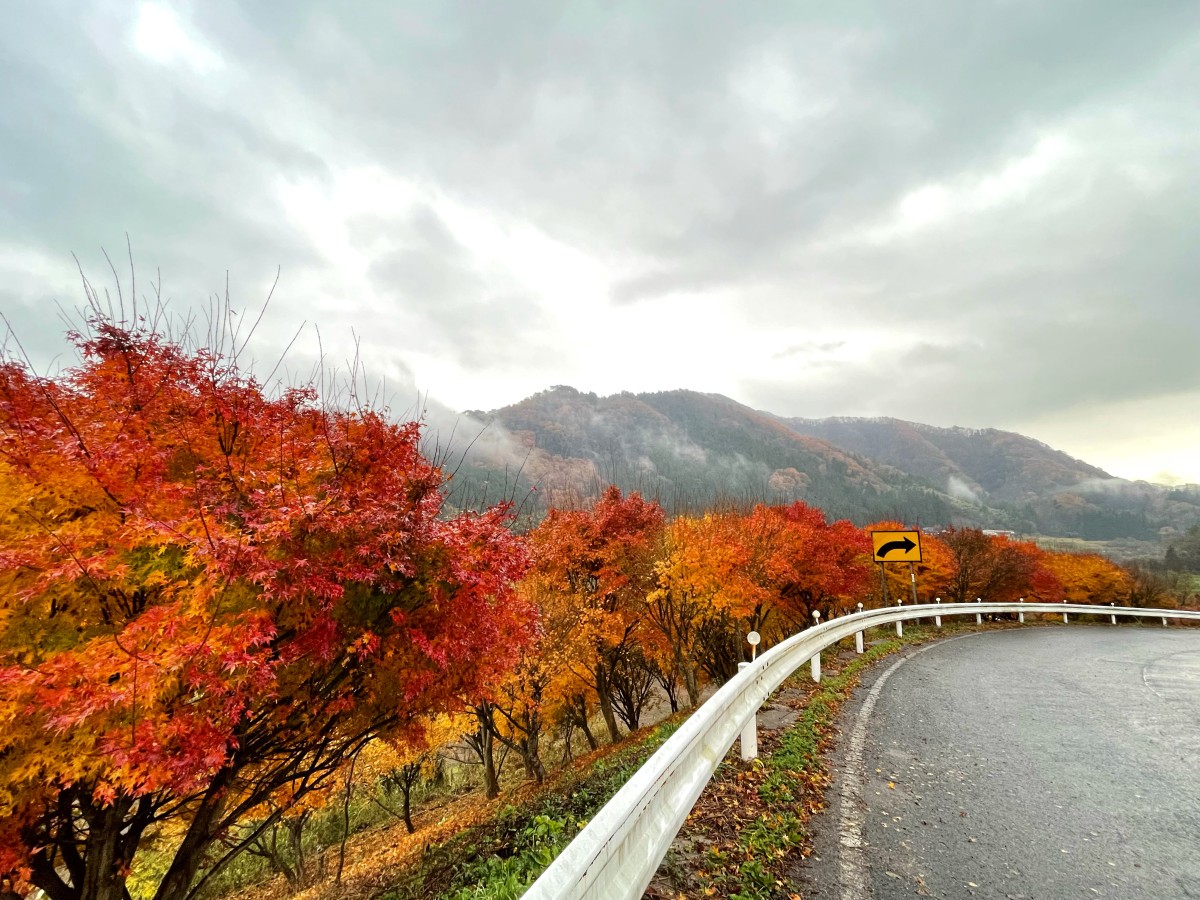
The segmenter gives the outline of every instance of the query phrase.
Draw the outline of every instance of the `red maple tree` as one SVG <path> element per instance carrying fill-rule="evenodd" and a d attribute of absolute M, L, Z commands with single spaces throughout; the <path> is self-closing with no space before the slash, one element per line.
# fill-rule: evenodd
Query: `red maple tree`
<path fill-rule="evenodd" d="M 81 361 L 55 377 L 39 377 L 11 354 L 0 362 L 0 870 L 17 869 L 55 900 L 122 900 L 134 855 L 150 831 L 174 835 L 174 852 L 155 899 L 189 898 L 235 854 L 214 842 L 269 801 L 282 810 L 324 782 L 343 759 L 376 735 L 400 732 L 452 696 L 494 684 L 528 640 L 534 612 L 511 589 L 528 566 L 524 543 L 509 530 L 506 506 L 450 516 L 443 512 L 443 473 L 419 450 L 420 424 L 391 422 L 384 410 L 327 405 L 311 385 L 270 395 L 229 355 L 166 334 L 158 317 L 123 322 L 94 305 L 87 327 L 71 335 Z"/>

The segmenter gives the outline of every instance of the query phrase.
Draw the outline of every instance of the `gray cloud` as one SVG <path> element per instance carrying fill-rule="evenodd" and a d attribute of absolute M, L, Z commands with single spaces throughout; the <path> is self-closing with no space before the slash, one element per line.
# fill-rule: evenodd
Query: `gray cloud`
<path fill-rule="evenodd" d="M 96 247 L 121 248 L 129 232 L 140 267 L 160 268 L 178 305 L 202 304 L 229 272 L 239 297 L 254 305 L 282 265 L 279 319 L 321 321 L 324 332 L 354 324 L 383 370 L 414 381 L 412 353 L 432 354 L 482 378 L 503 371 L 536 386 L 571 379 L 582 336 L 551 315 L 582 300 L 538 294 L 477 256 L 428 198 L 435 195 L 534 229 L 611 268 L 606 305 L 580 309 L 581 322 L 672 303 L 687 317 L 697 297 L 723 297 L 747 325 L 788 334 L 761 355 L 776 368 L 725 374 L 725 392 L 784 414 L 890 414 L 942 423 L 998 425 L 1104 402 L 1195 391 L 1200 373 L 1192 358 L 1200 327 L 1195 225 L 1200 213 L 1200 7 L 1187 1 L 951 4 L 929 0 L 883 8 L 662 4 L 607 7 L 551 4 L 240 3 L 221 0 L 176 9 L 208 57 L 164 63 L 141 57 L 127 41 L 136 10 L 100 1 L 85 7 L 53 0 L 8 16 L 0 53 L 0 300 L 35 353 L 50 354 L 59 325 L 46 311 L 53 297 L 72 305 L 74 250 L 93 279 L 107 268 Z M 282 199 L 286 185 L 329 187 L 355 166 L 420 186 L 419 197 L 393 213 L 361 215 L 344 224 L 347 248 L 367 260 L 362 283 L 348 284 L 339 249 Z M 688 347 L 655 340 L 652 356 L 682 369 Z M 639 390 L 642 373 L 630 368 L 626 388 Z M 1060 147 L 1061 159 L 1037 157 L 1044 146 Z"/>
<path fill-rule="evenodd" d="M 845 346 L 846 341 L 835 341 L 821 342 L 810 341 L 802 343 L 790 345 L 772 355 L 773 359 L 785 359 L 789 357 L 800 355 L 828 354 Z"/>
<path fill-rule="evenodd" d="M 357 221 L 352 224 L 351 235 L 374 242 L 375 252 L 367 278 L 381 296 L 392 299 L 398 307 L 412 312 L 424 331 L 421 337 L 469 367 L 526 365 L 533 356 L 545 363 L 562 355 L 544 333 L 538 304 L 518 294 L 504 293 L 477 266 L 469 250 L 456 239 L 451 230 L 429 206 L 418 206 L 408 217 L 398 221 Z"/>

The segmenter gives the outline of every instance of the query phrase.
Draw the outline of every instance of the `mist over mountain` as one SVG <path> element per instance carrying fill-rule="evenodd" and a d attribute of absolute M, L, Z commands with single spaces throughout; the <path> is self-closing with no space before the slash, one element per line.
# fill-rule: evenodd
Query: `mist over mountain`
<path fill-rule="evenodd" d="M 802 501 L 822 508 L 830 518 L 847 518 L 859 524 L 891 517 L 926 527 L 962 525 L 1095 539 L 1133 538 L 1152 541 L 1200 522 L 1200 486 L 1172 488 L 1114 478 L 1105 471 L 1023 435 L 992 429 L 942 428 L 887 418 L 789 419 L 749 408 L 726 397 L 685 390 L 601 396 L 560 385 L 502 409 L 464 414 L 482 426 L 486 437 L 465 454 L 455 474 L 461 495 L 505 492 L 527 499 L 527 511 L 582 504 L 608 482 L 658 498 L 669 512 L 702 510 L 717 504 Z"/>

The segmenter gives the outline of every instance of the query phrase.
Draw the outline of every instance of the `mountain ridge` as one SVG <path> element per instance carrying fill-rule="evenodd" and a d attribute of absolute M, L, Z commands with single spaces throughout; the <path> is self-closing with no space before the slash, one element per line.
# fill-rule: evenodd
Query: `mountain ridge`
<path fill-rule="evenodd" d="M 522 485 L 538 490 L 545 505 L 583 503 L 598 485 L 610 483 L 659 498 L 669 510 L 693 511 L 724 502 L 805 502 L 822 508 L 830 518 L 847 518 L 859 524 L 891 518 L 928 526 L 963 525 L 1098 539 L 1127 537 L 1150 541 L 1200 523 L 1200 487 L 1173 488 L 1123 480 L 1036 439 L 997 428 L 942 427 L 890 417 L 791 418 L 746 406 L 724 395 L 683 389 L 637 393 L 625 391 L 603 396 L 559 384 L 501 409 L 463 413 L 507 436 L 474 455 L 468 467 L 476 476 L 520 466 Z"/>

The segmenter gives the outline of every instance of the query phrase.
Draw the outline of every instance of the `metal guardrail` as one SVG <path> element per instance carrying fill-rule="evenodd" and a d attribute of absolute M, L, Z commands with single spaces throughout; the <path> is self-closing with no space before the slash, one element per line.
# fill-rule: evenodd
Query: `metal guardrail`
<path fill-rule="evenodd" d="M 634 900 L 641 897 L 670 845 L 709 779 L 736 739 L 753 724 L 758 709 L 787 677 L 831 644 L 869 628 L 923 618 L 960 615 L 1019 614 L 1044 614 L 1109 616 L 1115 625 L 1117 616 L 1160 619 L 1190 619 L 1200 621 L 1200 611 L 1152 609 L 1057 603 L 980 603 L 928 604 L 867 610 L 831 620 L 794 635 L 758 657 L 699 707 L 593 818 L 523 896 L 527 900 Z"/>

